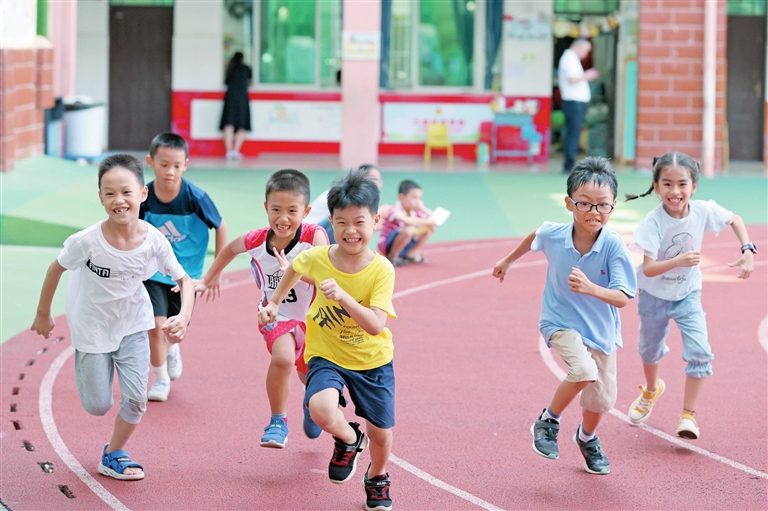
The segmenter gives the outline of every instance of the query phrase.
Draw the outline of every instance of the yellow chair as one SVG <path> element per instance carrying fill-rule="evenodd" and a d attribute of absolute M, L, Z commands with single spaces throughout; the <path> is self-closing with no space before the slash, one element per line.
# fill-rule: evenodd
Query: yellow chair
<path fill-rule="evenodd" d="M 443 123 L 432 123 L 427 125 L 427 138 L 424 153 L 424 159 L 425 163 L 429 163 L 431 160 L 431 152 L 434 147 L 440 149 L 445 148 L 447 151 L 447 157 L 449 164 L 453 164 L 453 147 L 448 136 L 448 126 Z"/>

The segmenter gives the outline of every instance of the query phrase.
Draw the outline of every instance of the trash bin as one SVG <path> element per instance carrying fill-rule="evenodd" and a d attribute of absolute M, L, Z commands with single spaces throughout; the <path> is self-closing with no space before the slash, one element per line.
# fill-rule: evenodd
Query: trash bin
<path fill-rule="evenodd" d="M 65 157 L 80 158 L 99 157 L 103 152 L 103 143 L 105 135 L 106 121 L 106 106 L 95 102 L 87 96 L 77 96 L 63 100 L 65 109 L 64 118 Z"/>

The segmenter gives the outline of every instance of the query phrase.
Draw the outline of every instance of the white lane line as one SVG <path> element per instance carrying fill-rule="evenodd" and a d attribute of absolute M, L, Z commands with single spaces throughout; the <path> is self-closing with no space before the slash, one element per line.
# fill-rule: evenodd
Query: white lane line
<path fill-rule="evenodd" d="M 65 443 L 59 434 L 52 412 L 52 392 L 56 377 L 65 363 L 76 351 L 70 346 L 60 353 L 47 370 L 40 387 L 39 396 L 39 408 L 40 418 L 45 432 L 56 453 L 75 475 L 109 506 L 116 511 L 130 511 L 127 507 L 90 475 L 68 449 Z"/>
<path fill-rule="evenodd" d="M 389 461 L 414 475 L 431 484 L 477 506 L 490 511 L 500 511 L 501 509 L 492 504 L 485 501 L 469 493 L 459 489 L 440 480 L 390 453 Z"/>
<path fill-rule="evenodd" d="M 768 479 L 768 473 L 762 472 L 727 458 L 695 446 L 683 441 L 678 438 L 644 424 L 641 424 L 636 426 L 647 432 L 657 436 L 679 447 L 687 449 L 696 453 L 727 465 L 731 467 L 761 478 Z M 550 349 L 547 346 L 542 336 L 539 336 L 538 346 L 541 357 L 548 368 L 559 380 L 565 380 L 566 374 L 556 363 Z M 608 413 L 633 426 L 627 415 L 613 408 Z"/>
<path fill-rule="evenodd" d="M 768 352 L 768 315 L 762 321 L 758 327 L 758 340 L 761 345 L 766 352 Z"/>

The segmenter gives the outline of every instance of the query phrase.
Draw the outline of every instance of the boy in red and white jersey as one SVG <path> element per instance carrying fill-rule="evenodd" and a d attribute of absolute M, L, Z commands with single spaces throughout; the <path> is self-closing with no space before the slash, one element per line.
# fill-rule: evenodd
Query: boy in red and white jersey
<path fill-rule="evenodd" d="M 261 295 L 259 309 L 267 306 L 287 267 L 299 253 L 315 246 L 328 245 L 326 231 L 320 226 L 302 223 L 309 211 L 310 186 L 308 178 L 298 170 L 284 169 L 276 172 L 267 181 L 265 206 L 270 226 L 250 231 L 235 239 L 222 249 L 203 278 L 197 282 L 196 291 L 204 291 L 237 255 L 246 252 L 251 256 L 251 268 Z M 294 365 L 303 384 L 306 380 L 307 366 L 304 361 L 304 344 L 306 328 L 306 314 L 315 296 L 315 283 L 308 279 L 295 285 L 279 306 L 277 318 L 272 322 L 259 327 L 271 356 L 266 385 L 272 415 L 260 443 L 261 447 L 284 448 L 287 442 L 288 430 L 286 411 L 290 388 L 290 376 Z M 317 438 L 322 431 L 312 420 L 305 405 L 303 423 L 305 434 L 310 438 Z"/>

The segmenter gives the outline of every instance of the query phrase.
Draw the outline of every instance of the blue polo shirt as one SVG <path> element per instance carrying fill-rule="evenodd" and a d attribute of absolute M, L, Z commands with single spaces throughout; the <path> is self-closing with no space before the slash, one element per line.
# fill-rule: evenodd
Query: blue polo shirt
<path fill-rule="evenodd" d="M 546 222 L 537 230 L 530 250 L 544 252 L 548 263 L 539 327 L 549 346 L 550 335 L 561 329 L 572 329 L 580 334 L 586 346 L 609 354 L 622 345 L 620 317 L 618 309 L 595 297 L 572 292 L 567 282 L 573 267 L 579 267 L 591 282 L 609 289 L 622 291 L 630 297 L 634 297 L 637 285 L 633 262 L 629 251 L 621 237 L 614 232 L 602 228 L 590 251 L 582 256 L 573 244 L 573 222 L 566 224 Z"/>
<path fill-rule="evenodd" d="M 178 195 L 171 201 L 166 203 L 159 200 L 154 190 L 154 181 L 149 183 L 147 200 L 141 204 L 140 217 L 160 230 L 170 242 L 177 259 L 189 276 L 195 280 L 201 277 L 209 242 L 209 229 L 219 229 L 222 219 L 215 205 L 205 191 L 182 178 L 182 184 Z M 171 285 L 175 282 L 170 277 L 157 272 L 149 280 Z"/>

